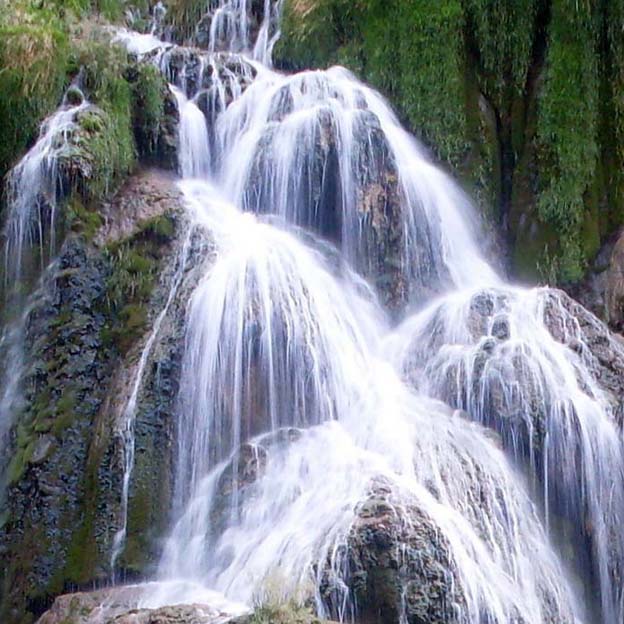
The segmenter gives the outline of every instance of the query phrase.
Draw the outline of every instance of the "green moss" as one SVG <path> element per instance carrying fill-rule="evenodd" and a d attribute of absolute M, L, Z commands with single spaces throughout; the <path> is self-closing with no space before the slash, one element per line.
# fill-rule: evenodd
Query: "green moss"
<path fill-rule="evenodd" d="M 264 598 L 258 601 L 252 614 L 240 619 L 240 624 L 321 624 L 321 620 L 318 619 L 308 607 L 303 606 L 292 600 L 289 601 L 277 598 Z"/>
<path fill-rule="evenodd" d="M 70 427 L 75 418 L 75 410 L 77 398 L 74 390 L 70 387 L 64 391 L 62 396 L 57 402 L 55 408 L 56 415 L 53 424 L 52 431 L 56 437 L 61 438 L 66 429 Z"/>
<path fill-rule="evenodd" d="M 34 452 L 36 443 L 34 440 L 30 440 L 28 444 L 23 448 L 21 447 L 16 450 L 12 458 L 7 471 L 7 482 L 9 486 L 18 483 L 24 474 Z"/>
<path fill-rule="evenodd" d="M 540 148 L 539 164 L 541 173 L 538 209 L 541 218 L 558 230 L 561 240 L 561 272 L 559 278 L 564 281 L 576 281 L 582 276 L 588 259 L 584 255 L 581 241 L 585 207 L 584 196 L 594 176 L 599 150 L 597 141 L 598 113 L 597 95 L 598 91 L 597 24 L 596 14 L 590 6 L 570 0 L 555 0 L 552 6 L 546 80 L 539 102 L 538 137 Z"/>
<path fill-rule="evenodd" d="M 74 534 L 73 540 L 68 550 L 66 565 L 51 582 L 48 589 L 51 594 L 60 593 L 65 585 L 69 583 L 82 584 L 91 581 L 94 577 L 97 558 L 97 546 L 93 534 L 93 510 L 85 509 L 84 517 L 79 529 Z"/>
<path fill-rule="evenodd" d="M 531 58 L 538 0 L 517 0 L 513 3 L 506 0 L 463 0 L 470 25 L 471 41 L 476 49 L 479 68 L 478 77 L 483 91 L 499 110 L 510 110 L 513 96 L 523 94 Z"/>
<path fill-rule="evenodd" d="M 341 0 L 286 0 L 282 39 L 276 50 L 276 61 L 285 68 L 322 67 L 340 61 L 388 95 L 403 118 L 440 159 L 449 162 L 481 205 L 495 204 L 487 213 L 506 227 L 509 241 L 528 245 L 531 250 L 512 250 L 523 275 L 546 271 L 559 283 L 579 280 L 604 239 L 624 222 L 624 0 L 602 3 L 553 0 L 546 3 L 535 0 L 448 0 L 432 3 L 416 0 L 361 0 L 347 5 Z M 519 171 L 528 161 L 532 164 L 529 173 Z M 517 230 L 522 220 L 524 231 Z"/>
<path fill-rule="evenodd" d="M 433 3 L 422 0 L 383 1 L 371 0 L 353 3 L 342 0 L 322 0 L 312 3 L 292 0 L 286 4 L 282 40 L 276 51 L 277 59 L 286 65 L 319 67 L 338 62 L 348 66 L 391 97 L 411 126 L 441 159 L 458 165 L 465 157 L 469 148 L 465 111 L 464 46 L 463 33 L 464 15 L 460 0 L 449 0 Z"/>
<path fill-rule="evenodd" d="M 167 4 L 170 22 L 174 26 L 179 40 L 184 41 L 189 40 L 194 33 L 197 24 L 207 9 L 207 4 L 205 0 L 170 0 Z"/>
<path fill-rule="evenodd" d="M 105 34 L 96 34 L 93 38 L 82 42 L 74 49 L 73 60 L 74 66 L 83 68 L 85 88 L 91 101 L 103 111 L 103 115 L 87 115 L 81 119 L 81 127 L 89 135 L 87 148 L 90 153 L 94 169 L 93 177 L 89 184 L 89 197 L 100 199 L 114 190 L 133 169 L 136 157 L 136 149 L 132 127 L 132 109 L 133 99 L 132 88 L 124 76 L 127 69 L 127 56 L 124 50 L 110 43 L 110 37 Z"/>
<path fill-rule="evenodd" d="M 171 214 L 163 214 L 148 221 L 143 225 L 142 232 L 143 236 L 153 241 L 159 245 L 164 245 L 171 242 L 175 235 L 176 228 L 175 217 Z"/>
<path fill-rule="evenodd" d="M 123 16 L 126 2 L 122 0 L 56 0 L 36 3 L 25 0 L 0 0 L 0 137 L 0 178 L 8 170 L 36 137 L 40 121 L 58 106 L 70 76 L 74 74 L 71 38 L 80 33 L 82 27 L 79 20 L 92 12 L 98 12 L 111 21 L 119 21 Z"/>
<path fill-rule="evenodd" d="M 65 216 L 69 230 L 75 233 L 83 235 L 87 241 L 92 240 L 103 223 L 102 215 L 96 210 L 87 208 L 80 197 L 75 193 L 69 200 L 65 209 Z"/>
<path fill-rule="evenodd" d="M 123 554 L 119 563 L 122 568 L 129 572 L 140 573 L 148 568 L 151 562 L 149 557 L 153 554 L 152 533 L 157 524 L 160 510 L 155 508 L 153 492 L 149 490 L 148 482 L 136 483 L 135 490 L 132 494 L 132 501 L 129 507 L 127 527 L 127 539 Z"/>
<path fill-rule="evenodd" d="M 111 272 L 106 284 L 106 296 L 105 309 L 109 320 L 103 334 L 104 343 L 113 345 L 123 356 L 143 333 L 147 325 L 147 307 L 155 285 L 159 267 L 159 262 L 174 233 L 174 221 L 172 216 L 165 215 L 145 222 L 140 231 L 128 240 L 110 245 L 105 251 L 111 268 Z"/>
<path fill-rule="evenodd" d="M 41 8 L 37 9 L 32 4 L 25 2 L 4 2 L 0 0 L 0 137 L 0 178 L 37 135 L 38 125 L 42 118 L 54 110 L 61 98 L 66 82 L 66 73 L 69 57 L 69 44 L 66 26 L 53 11 Z"/>
<path fill-rule="evenodd" d="M 142 63 L 137 66 L 137 73 L 136 80 L 133 85 L 134 105 L 134 129 L 138 147 L 142 157 L 149 159 L 156 155 L 161 127 L 165 117 L 165 96 L 167 92 L 167 85 L 160 71 L 153 64 Z"/>

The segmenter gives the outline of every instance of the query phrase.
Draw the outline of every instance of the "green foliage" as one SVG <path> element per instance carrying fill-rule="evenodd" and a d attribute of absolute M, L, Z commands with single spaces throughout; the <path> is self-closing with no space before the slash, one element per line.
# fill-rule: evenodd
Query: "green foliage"
<path fill-rule="evenodd" d="M 101 198 L 112 192 L 134 167 L 136 154 L 132 125 L 132 110 L 133 98 L 132 89 L 125 77 L 127 66 L 127 55 L 121 48 L 111 45 L 109 36 L 95 33 L 92 38 L 80 42 L 74 50 L 73 61 L 75 67 L 83 69 L 85 89 L 90 101 L 98 105 L 105 114 L 99 118 L 86 116 L 81 122 L 83 130 L 91 134 L 88 140 L 88 148 L 91 153 L 94 169 L 93 178 L 89 184 L 91 198 Z"/>
<path fill-rule="evenodd" d="M 167 245 L 173 237 L 175 229 L 173 217 L 165 215 L 151 220 L 144 224 L 140 232 L 128 240 L 118 243 L 114 243 L 107 248 L 106 253 L 111 268 L 111 272 L 106 284 L 106 300 L 105 305 L 108 321 L 104 337 L 105 342 L 113 345 L 120 354 L 124 355 L 144 332 L 147 324 L 147 307 L 155 285 L 160 261 Z"/>
<path fill-rule="evenodd" d="M 344 0 L 293 0 L 285 6 L 283 38 L 276 51 L 277 60 L 286 65 L 317 67 L 339 62 L 357 72 L 391 97 L 412 127 L 437 153 L 440 158 L 459 165 L 469 148 L 465 108 L 465 84 L 462 31 L 464 19 L 460 0 L 444 0 L 434 3 L 423 0 L 362 0 L 355 2 Z"/>
<path fill-rule="evenodd" d="M 612 230 L 624 221 L 624 0 L 611 0 L 605 3 L 604 26 L 606 32 L 603 65 L 603 89 L 601 95 L 604 106 L 603 111 L 603 120 L 602 146 L 607 166 L 606 176 L 612 183 L 612 191 L 609 197 L 611 225 Z"/>
<path fill-rule="evenodd" d="M 68 74 L 73 73 L 70 59 L 72 38 L 85 28 L 78 20 L 88 17 L 90 13 L 99 13 L 107 19 L 117 21 L 122 19 L 126 2 L 122 0 L 43 0 L 37 3 L 26 0 L 0 0 L 0 137 L 0 176 L 1 178 L 36 137 L 39 123 L 58 106 L 64 89 L 68 83 Z"/>
<path fill-rule="evenodd" d="M 297 601 L 265 596 L 260 600 L 256 599 L 254 611 L 250 616 L 243 618 L 244 624 L 321 624 L 321 621 L 314 615 L 310 609 L 295 602 Z"/>
<path fill-rule="evenodd" d="M 604 238 L 624 222 L 624 0 L 597 2 L 570 0 L 444 0 L 434 3 L 419 0 L 364 0 L 349 3 L 342 0 L 286 0 L 282 39 L 276 50 L 276 62 L 287 68 L 320 67 L 339 62 L 349 67 L 389 96 L 403 118 L 440 159 L 451 164 L 482 202 L 495 202 L 494 218 L 511 229 L 507 233 L 513 245 L 522 245 L 528 249 L 512 249 L 515 267 L 524 276 L 545 271 L 559 283 L 579 280 Z"/>
<path fill-rule="evenodd" d="M 134 101 L 134 129 L 138 147 L 142 156 L 148 158 L 154 157 L 157 151 L 159 134 L 165 115 L 165 96 L 167 88 L 166 82 L 158 69 L 151 64 L 142 63 L 137 66 L 137 77 L 133 85 Z"/>
<path fill-rule="evenodd" d="M 103 223 L 102 215 L 95 210 L 90 209 L 85 206 L 81 198 L 76 193 L 69 201 L 65 209 L 65 216 L 69 229 L 75 233 L 82 234 L 88 241 L 92 240 Z"/>
<path fill-rule="evenodd" d="M 27 2 L 11 2 L 0 0 L 0 138 L 0 178 L 12 166 L 19 155 L 36 136 L 40 120 L 58 105 L 66 82 L 66 72 L 69 55 L 69 43 L 65 26 L 54 12 L 46 9 L 35 9 Z"/>
<path fill-rule="evenodd" d="M 396 93 L 401 108 L 406 114 L 411 125 L 426 143 L 433 146 L 441 159 L 456 165 L 461 163 L 469 148 L 466 122 L 462 27 L 464 18 L 459 0 L 444 0 L 433 4 L 425 0 L 409 0 L 396 4 L 394 21 L 397 32 L 397 66 L 411 69 L 400 73 L 394 84 L 390 83 L 391 93 Z M 372 67 L 373 75 L 379 75 L 388 70 L 387 60 L 379 59 Z M 392 31 L 384 36 L 385 41 L 392 41 Z M 375 45 L 374 38 L 367 46 Z"/>
<path fill-rule="evenodd" d="M 597 18 L 591 7 L 575 0 L 554 0 L 552 7 L 552 17 L 550 26 L 546 81 L 539 102 L 538 137 L 540 156 L 541 186 L 538 201 L 539 216 L 546 222 L 553 225 L 560 234 L 560 280 L 573 281 L 581 277 L 587 261 L 582 238 L 585 207 L 584 197 L 593 179 L 599 153 L 597 139 L 598 117 L 598 91 Z"/>
<path fill-rule="evenodd" d="M 193 35 L 196 25 L 207 8 L 207 3 L 203 0 L 171 0 L 167 4 L 171 23 L 175 27 L 179 40 L 187 40 Z"/>
<path fill-rule="evenodd" d="M 469 22 L 470 43 L 475 47 L 480 65 L 479 78 L 483 88 L 499 109 L 509 109 L 511 97 L 523 94 L 531 58 L 535 29 L 535 21 L 537 10 L 537 0 L 517 0 L 513 2 L 506 0 L 464 0 L 467 18 Z"/>
<path fill-rule="evenodd" d="M 340 62 L 353 67 L 352 63 L 358 58 L 361 47 L 362 29 L 366 27 L 368 13 L 372 0 L 317 0 L 316 2 L 308 0 L 292 0 L 286 3 L 283 13 L 282 30 L 286 35 L 277 44 L 276 55 L 288 64 L 298 68 L 315 67 Z"/>

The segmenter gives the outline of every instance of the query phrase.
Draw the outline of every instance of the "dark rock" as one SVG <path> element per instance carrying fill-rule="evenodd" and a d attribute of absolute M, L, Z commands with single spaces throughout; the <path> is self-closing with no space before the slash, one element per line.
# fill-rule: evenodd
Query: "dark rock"
<path fill-rule="evenodd" d="M 458 608 L 464 601 L 456 575 L 455 565 L 450 555 L 450 547 L 436 526 L 426 514 L 415 506 L 403 503 L 399 504 L 393 499 L 391 486 L 381 480 L 372 486 L 369 498 L 358 506 L 355 520 L 344 551 L 346 576 L 340 583 L 329 569 L 325 572 L 321 593 L 332 613 L 338 614 L 344 592 L 343 581 L 348 589 L 356 621 L 371 624 L 385 624 L 403 622 L 410 624 L 452 624 L 457 622 Z"/>
<path fill-rule="evenodd" d="M 589 268 L 585 279 L 579 284 L 570 285 L 567 289 L 570 295 L 604 322 L 608 324 L 611 329 L 620 333 L 624 332 L 624 232 L 620 231 L 608 238 L 605 242 Z"/>
<path fill-rule="evenodd" d="M 66 101 L 69 105 L 76 106 L 80 105 L 84 100 L 84 96 L 82 92 L 78 88 L 74 87 L 70 87 L 66 93 L 65 97 Z"/>
<path fill-rule="evenodd" d="M 171 233 L 151 226 L 166 213 L 175 215 L 181 210 L 180 197 L 166 177 L 145 173 L 129 184 L 115 200 L 100 209 L 105 224 L 96 238 L 100 247 L 71 235 L 62 247 L 58 260 L 50 267 L 28 321 L 25 345 L 28 365 L 23 381 L 25 406 L 12 433 L 5 522 L 0 530 L 3 593 L 0 608 L 0 619 L 8 624 L 22 621 L 21 615 L 42 613 L 52 598 L 66 588 L 101 583 L 109 579 L 112 535 L 118 529 L 123 458 L 115 419 L 127 400 L 134 379 L 136 363 L 143 345 L 142 331 L 131 337 L 125 361 L 108 338 L 110 323 L 121 323 L 110 303 L 110 282 L 117 256 L 109 251 L 123 239 L 128 253 L 138 254 L 146 238 L 154 237 L 158 254 L 151 257 L 149 268 L 162 280 L 143 295 L 146 319 L 158 315 L 167 297 L 176 263 L 174 242 L 183 225 L 179 216 L 166 221 Z M 171 320 L 164 323 L 144 383 L 136 428 L 137 455 L 128 515 L 128 549 L 122 566 L 135 575 L 151 562 L 166 524 L 166 510 L 171 500 L 173 416 L 182 341 L 180 335 L 188 292 L 181 290 L 181 299 L 171 306 Z"/>
<path fill-rule="evenodd" d="M 507 340 L 510 336 L 510 331 L 509 322 L 506 316 L 501 315 L 494 318 L 492 325 L 491 331 L 491 335 L 498 339 L 502 341 Z"/>
<path fill-rule="evenodd" d="M 285 446 L 299 439 L 301 435 L 300 430 L 293 428 L 284 428 L 262 436 L 242 445 L 226 465 L 219 477 L 210 513 L 211 517 L 211 524 L 215 536 L 220 535 L 226 527 L 232 516 L 232 511 L 239 516 L 245 504 L 249 501 L 249 497 L 253 490 L 253 486 L 264 473 L 267 463 L 268 455 L 273 449 Z M 232 509 L 234 499 L 237 504 L 237 509 Z"/>
<path fill-rule="evenodd" d="M 622 420 L 622 406 L 624 398 L 624 341 L 619 335 L 611 333 L 606 325 L 563 291 L 551 290 L 545 293 L 544 318 L 546 326 L 556 340 L 566 345 L 581 356 L 587 368 L 598 385 L 606 394 L 615 414 L 620 416 L 620 425 L 624 424 Z"/>

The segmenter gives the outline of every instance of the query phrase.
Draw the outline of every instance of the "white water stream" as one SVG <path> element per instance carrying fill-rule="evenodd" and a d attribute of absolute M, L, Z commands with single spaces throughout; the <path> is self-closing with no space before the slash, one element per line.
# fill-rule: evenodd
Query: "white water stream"
<path fill-rule="evenodd" d="M 60 108 L 42 123 L 38 140 L 7 176 L 5 193 L 7 198 L 6 219 L 3 231 L 3 237 L 5 241 L 4 268 L 5 288 L 10 289 L 23 277 L 23 267 L 26 254 L 34 248 L 38 249 L 40 268 L 43 269 L 51 259 L 55 250 L 55 232 L 60 181 L 58 171 L 58 157 L 65 148 L 75 124 L 77 114 L 90 104 L 82 98 L 80 103 L 74 105 L 64 102 Z"/>

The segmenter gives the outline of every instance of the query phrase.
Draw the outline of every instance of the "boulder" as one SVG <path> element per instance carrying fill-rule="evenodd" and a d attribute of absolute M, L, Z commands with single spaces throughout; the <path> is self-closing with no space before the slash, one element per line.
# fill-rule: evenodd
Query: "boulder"
<path fill-rule="evenodd" d="M 411 624 L 452 624 L 458 622 L 457 615 L 464 601 L 448 543 L 430 518 L 415 505 L 394 500 L 391 485 L 380 479 L 373 483 L 368 498 L 359 505 L 345 548 L 344 578 L 338 580 L 330 569 L 326 570 L 321 588 L 321 595 L 332 613 L 339 613 L 345 584 L 350 596 L 350 601 L 355 607 L 355 621 L 364 624 L 386 624 L 404 622 Z"/>
<path fill-rule="evenodd" d="M 62 595 L 56 598 L 51 608 L 38 619 L 37 624 L 223 624 L 233 617 L 212 606 L 203 604 L 176 605 L 150 609 L 137 607 L 149 585 L 119 587 L 91 592 L 85 592 Z"/>
<path fill-rule="evenodd" d="M 232 624 L 332 624 L 314 616 L 311 610 L 293 603 L 277 603 L 258 606 L 253 612 L 242 616 L 229 613 L 219 606 L 207 604 L 185 604 L 165 606 L 157 608 L 141 608 L 136 606 L 149 589 L 149 585 L 118 587 L 99 591 L 68 594 L 57 597 L 51 608 L 38 619 L 37 624 L 224 624 L 228 621 Z"/>
<path fill-rule="evenodd" d="M 624 333 L 624 231 L 620 231 L 609 239 L 605 243 L 590 266 L 585 280 L 580 284 L 569 288 L 570 294 L 594 314 L 609 325 L 611 329 L 620 333 Z"/>

